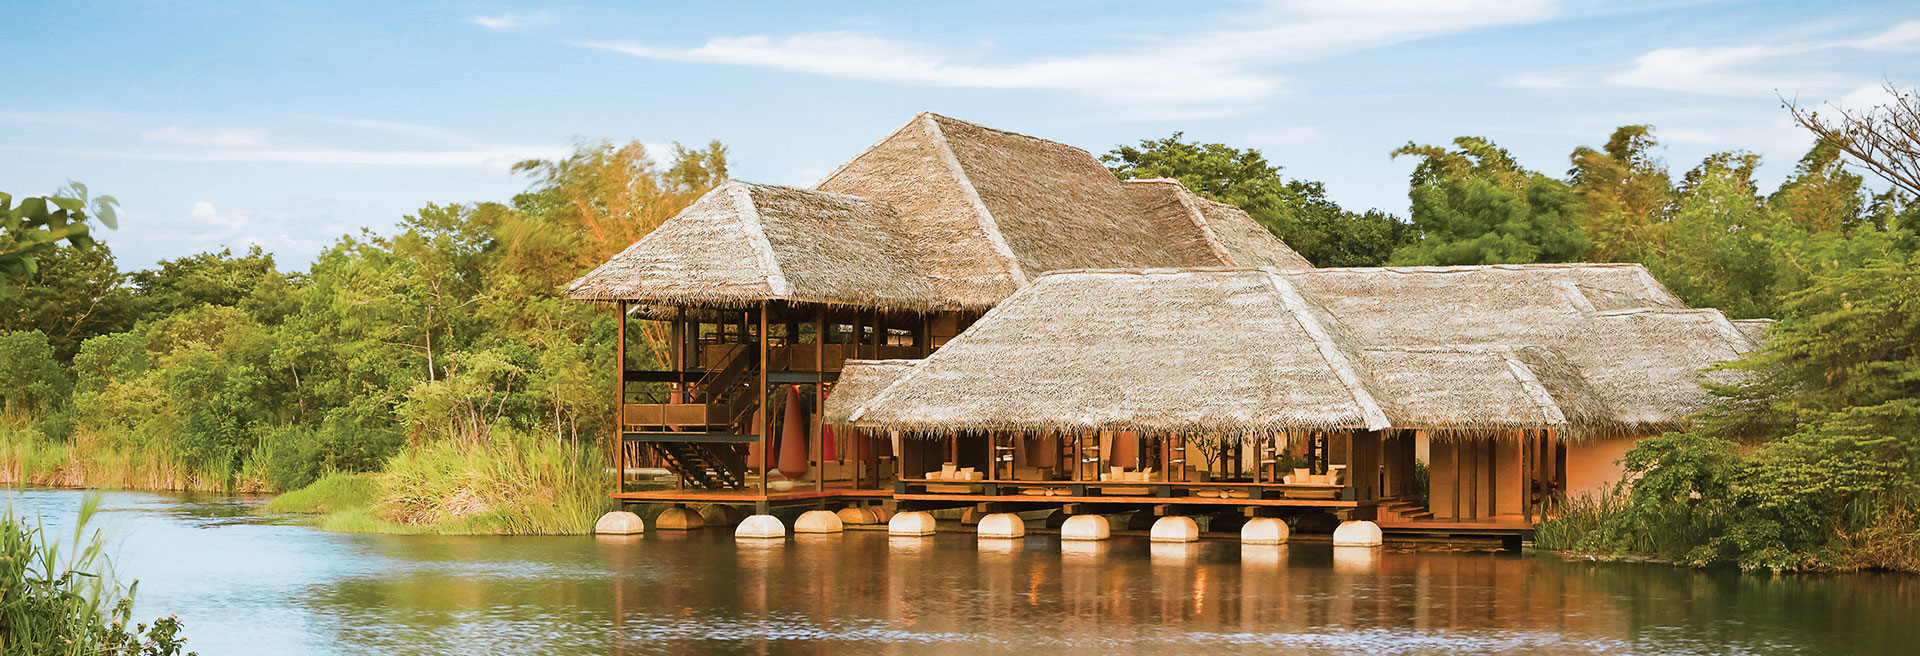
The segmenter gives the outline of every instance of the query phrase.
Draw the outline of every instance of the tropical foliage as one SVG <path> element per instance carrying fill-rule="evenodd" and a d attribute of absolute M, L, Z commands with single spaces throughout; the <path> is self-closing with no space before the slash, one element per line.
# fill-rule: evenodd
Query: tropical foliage
<path fill-rule="evenodd" d="M 0 312 L 27 329 L 0 334 L 0 399 L 9 420 L 0 424 L 0 470 L 31 482 L 195 489 L 293 490 L 333 473 L 381 472 L 375 519 L 399 524 L 452 521 L 464 513 L 496 518 L 459 524 L 481 530 L 551 532 L 571 525 L 557 521 L 521 522 L 500 513 L 557 513 L 553 507 L 581 508 L 582 490 L 604 504 L 604 467 L 597 460 L 611 414 L 613 316 L 603 307 L 563 299 L 559 292 L 575 275 L 604 260 L 726 178 L 726 152 L 717 142 L 699 150 L 678 148 L 664 164 L 656 164 L 640 145 L 590 142 L 562 161 L 528 161 L 516 166 L 533 184 L 508 204 L 426 205 L 386 232 L 344 236 L 303 271 L 288 273 L 257 248 L 239 255 L 225 250 L 164 261 L 151 270 L 120 273 L 104 243 L 82 243 L 35 253 L 47 266 L 17 279 Z M 511 490 L 472 484 L 473 477 L 515 471 L 528 475 Z M 425 493 L 472 499 L 422 513 Z"/>

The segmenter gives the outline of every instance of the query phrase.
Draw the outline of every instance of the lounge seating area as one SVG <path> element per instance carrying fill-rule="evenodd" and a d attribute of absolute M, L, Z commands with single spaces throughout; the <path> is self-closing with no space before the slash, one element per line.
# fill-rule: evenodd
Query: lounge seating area
<path fill-rule="evenodd" d="M 940 471 L 926 472 L 926 481 L 984 481 L 986 477 L 984 472 L 979 472 L 973 467 L 957 467 L 955 463 L 950 462 L 943 465 Z M 928 493 L 976 494 L 984 491 L 984 485 L 977 483 L 950 483 L 930 482 L 925 486 Z"/>

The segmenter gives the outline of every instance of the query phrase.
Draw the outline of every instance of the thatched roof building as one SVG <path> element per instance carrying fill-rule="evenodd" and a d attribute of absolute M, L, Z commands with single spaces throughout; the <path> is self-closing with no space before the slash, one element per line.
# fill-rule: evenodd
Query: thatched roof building
<path fill-rule="evenodd" d="M 1504 265 L 1500 266 L 1284 270 L 1266 268 L 1068 271 L 1041 276 L 922 363 L 877 393 L 835 393 L 827 410 L 859 426 L 919 432 L 1007 429 L 1051 431 L 1127 430 L 1238 435 L 1296 430 L 1410 428 L 1446 431 L 1556 427 L 1571 438 L 1665 430 L 1714 401 L 1700 383 L 1714 377 L 1699 370 L 1756 348 L 1758 342 L 1715 310 L 1689 310 L 1638 265 Z"/>
<path fill-rule="evenodd" d="M 1060 269 L 1249 266 L 1302 269 L 1311 265 L 1237 208 L 1203 199 L 1173 180 L 1118 181 L 1092 154 L 1071 146 L 927 113 L 919 115 L 808 190 L 733 182 L 716 189 L 606 263 L 569 285 L 569 295 L 582 300 L 621 300 L 660 305 L 739 307 L 768 299 L 910 310 L 987 309 L 1036 276 Z"/>

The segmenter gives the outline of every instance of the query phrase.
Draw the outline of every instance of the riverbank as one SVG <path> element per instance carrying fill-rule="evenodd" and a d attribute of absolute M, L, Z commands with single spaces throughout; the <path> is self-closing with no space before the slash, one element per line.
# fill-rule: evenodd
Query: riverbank
<path fill-rule="evenodd" d="M 43 439 L 30 427 L 0 427 L 0 485 L 141 491 L 279 494 L 267 507 L 269 511 L 306 515 L 316 527 L 332 532 L 449 535 L 504 534 L 574 535 L 590 533 L 595 520 L 614 505 L 605 492 L 612 486 L 592 447 L 500 431 L 486 444 L 458 445 L 442 440 L 413 446 L 388 459 L 378 472 L 331 472 L 292 490 L 275 490 L 259 477 L 240 474 L 219 479 L 197 475 L 162 455 L 105 448 L 83 438 L 70 442 Z"/>

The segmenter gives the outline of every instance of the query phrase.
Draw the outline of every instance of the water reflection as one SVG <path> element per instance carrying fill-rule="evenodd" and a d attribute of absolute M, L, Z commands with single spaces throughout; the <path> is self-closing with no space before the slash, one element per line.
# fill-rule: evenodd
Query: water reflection
<path fill-rule="evenodd" d="M 248 518 L 250 502 L 134 494 L 110 495 L 105 527 L 119 537 L 122 571 L 142 579 L 140 615 L 178 612 L 200 653 L 628 653 L 851 651 L 916 654 L 997 651 L 1085 653 L 1461 653 L 1900 653 L 1920 637 L 1911 619 L 1920 609 L 1920 583 L 1906 575 L 1769 576 L 1646 565 L 1581 563 L 1512 554 L 1338 551 L 1323 541 L 1246 548 L 1234 543 L 1151 544 L 1139 538 L 1064 544 L 1048 535 L 986 542 L 956 532 L 908 539 L 865 530 L 785 541 L 735 541 L 726 530 L 605 538 L 402 537 L 330 534 Z M 19 502 L 57 526 L 80 501 L 74 492 L 36 492 Z"/>

